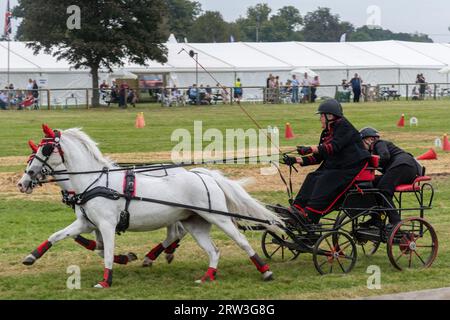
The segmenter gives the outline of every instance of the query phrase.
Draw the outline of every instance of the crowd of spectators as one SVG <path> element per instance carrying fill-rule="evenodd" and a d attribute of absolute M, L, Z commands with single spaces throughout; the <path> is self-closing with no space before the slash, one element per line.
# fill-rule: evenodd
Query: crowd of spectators
<path fill-rule="evenodd" d="M 26 85 L 26 90 L 20 89 L 15 89 L 14 84 L 10 84 L 4 87 L 4 89 L 0 91 L 0 109 L 3 110 L 14 108 L 18 110 L 29 109 L 39 109 L 39 88 L 36 81 L 37 80 L 29 79 Z"/>
<path fill-rule="evenodd" d="M 264 101 L 267 103 L 272 103 L 276 104 L 282 102 L 301 103 L 314 102 L 317 98 L 317 87 L 320 85 L 319 76 L 309 77 L 308 73 L 304 73 L 302 79 L 298 79 L 296 74 L 293 74 L 291 79 L 287 79 L 284 84 L 280 81 L 279 76 L 269 75 L 266 81 L 265 97 Z"/>

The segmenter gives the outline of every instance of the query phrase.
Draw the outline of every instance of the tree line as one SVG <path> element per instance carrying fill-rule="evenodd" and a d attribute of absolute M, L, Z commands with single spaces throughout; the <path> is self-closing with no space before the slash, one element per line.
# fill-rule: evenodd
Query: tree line
<path fill-rule="evenodd" d="M 342 21 L 338 14 L 333 14 L 329 8 L 320 7 L 314 11 L 303 14 L 294 6 L 285 6 L 274 12 L 267 4 L 263 3 L 248 7 L 245 17 L 240 17 L 232 22 L 225 21 L 221 13 L 217 11 L 202 11 L 200 3 L 186 0 L 167 0 L 169 12 L 169 28 L 179 41 L 183 42 L 185 38 L 190 42 L 229 42 L 233 37 L 234 41 L 255 42 L 300 41 L 323 42 L 337 42 L 345 32 L 347 41 L 401 40 L 405 41 L 432 42 L 428 35 L 417 33 L 397 33 L 381 28 L 373 28 L 366 26 L 356 27 L 349 22 Z"/>

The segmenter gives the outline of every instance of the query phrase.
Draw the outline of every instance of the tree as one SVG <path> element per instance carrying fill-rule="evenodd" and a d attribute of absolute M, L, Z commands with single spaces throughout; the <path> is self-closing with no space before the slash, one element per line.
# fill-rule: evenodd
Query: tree
<path fill-rule="evenodd" d="M 269 22 L 269 16 L 272 10 L 268 5 L 264 3 L 265 4 L 258 4 L 254 6 L 247 9 L 247 16 L 244 18 L 240 18 L 235 21 L 238 26 L 240 31 L 240 38 L 244 41 L 257 41 L 265 40 L 264 34 L 261 34 L 261 30 L 266 29 Z"/>
<path fill-rule="evenodd" d="M 195 1 L 181 0 L 165 0 L 168 12 L 167 23 L 168 24 L 170 33 L 173 33 L 178 40 L 182 42 L 186 36 L 190 40 L 188 36 L 193 25 L 195 21 L 202 11 L 201 8 L 201 4 Z"/>
<path fill-rule="evenodd" d="M 285 6 L 278 10 L 276 15 L 271 16 L 269 23 L 265 25 L 262 33 L 264 34 L 264 40 L 269 41 L 301 41 L 303 38 L 303 36 L 299 29 L 303 22 L 303 20 L 300 14 L 299 10 L 292 6 Z"/>
<path fill-rule="evenodd" d="M 316 11 L 310 12 L 304 17 L 304 27 L 302 31 L 304 36 L 305 41 L 320 42 L 334 42 L 338 41 L 343 33 L 351 32 L 353 30 L 353 26 L 347 22 L 341 23 L 340 19 L 338 15 L 332 15 L 329 8 L 323 8 L 319 7 Z"/>
<path fill-rule="evenodd" d="M 384 29 L 380 28 L 369 28 L 368 26 L 364 26 L 356 29 L 349 37 L 349 41 L 370 41 L 393 40 L 407 41 L 424 42 L 434 42 L 426 35 L 417 33 L 413 34 L 405 33 L 395 33 L 389 30 Z"/>
<path fill-rule="evenodd" d="M 33 49 L 36 54 L 43 51 L 54 56 L 58 59 L 67 59 L 76 69 L 83 68 L 89 68 L 92 76 L 92 88 L 98 88 L 98 72 L 100 68 L 105 68 L 111 71 L 112 67 L 123 65 L 125 59 L 138 64 L 144 65 L 148 59 L 166 63 L 167 48 L 162 44 L 167 39 L 168 35 L 163 22 L 166 7 L 164 0 L 77 0 L 21 0 L 12 15 L 23 19 L 19 28 L 22 41 L 32 41 L 26 45 Z M 68 18 L 67 9 L 75 2 L 80 9 L 81 24 L 79 29 L 68 28 Z M 94 106 L 99 105 L 99 93 L 95 89 L 92 101 Z"/>
<path fill-rule="evenodd" d="M 220 12 L 214 11 L 206 11 L 205 13 L 196 19 L 190 30 L 189 34 L 189 38 L 191 42 L 225 42 L 229 41 L 229 36 L 230 36 L 228 23 L 224 21 L 222 16 Z"/>

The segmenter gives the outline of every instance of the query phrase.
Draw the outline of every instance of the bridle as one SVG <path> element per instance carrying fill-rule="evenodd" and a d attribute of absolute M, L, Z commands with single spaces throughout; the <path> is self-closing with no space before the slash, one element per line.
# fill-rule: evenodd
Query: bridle
<path fill-rule="evenodd" d="M 56 148 L 60 156 L 63 163 L 65 162 L 64 153 L 62 149 L 60 144 L 61 132 L 56 130 L 53 131 L 53 136 L 50 137 L 48 136 L 45 137 L 38 146 L 41 148 L 42 154 L 45 158 L 44 159 L 40 157 L 35 153 L 30 156 L 28 163 L 30 164 L 36 159 L 42 163 L 41 173 L 43 176 L 52 175 L 55 171 L 52 166 L 48 162 L 49 158 L 54 152 Z M 32 171 L 26 170 L 25 172 L 32 180 L 36 180 L 36 173 Z"/>

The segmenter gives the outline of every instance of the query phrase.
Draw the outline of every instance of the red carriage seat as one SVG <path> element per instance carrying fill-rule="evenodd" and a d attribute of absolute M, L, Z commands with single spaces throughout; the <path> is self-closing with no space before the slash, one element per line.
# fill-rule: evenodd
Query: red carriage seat
<path fill-rule="evenodd" d="M 403 184 L 396 187 L 395 190 L 397 192 L 409 192 L 420 191 L 421 187 L 420 182 L 433 180 L 428 176 L 418 176 L 414 181 L 412 184 Z"/>
<path fill-rule="evenodd" d="M 380 157 L 376 155 L 372 155 L 369 161 L 368 166 L 363 169 L 356 177 L 355 181 L 358 182 L 369 182 L 374 180 L 375 178 L 375 170 L 378 168 L 379 162 Z"/>

